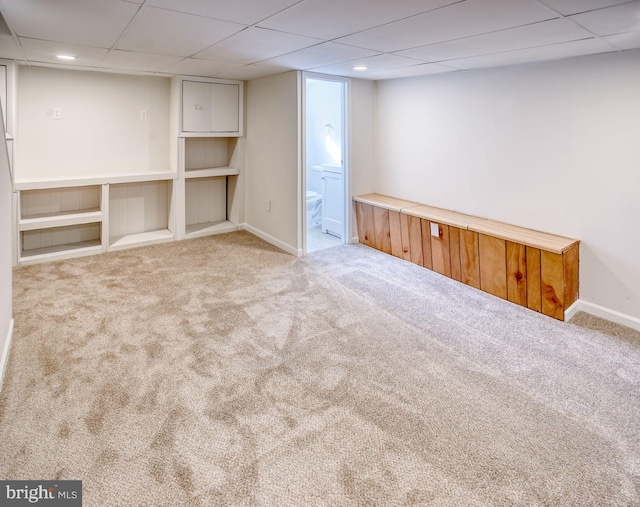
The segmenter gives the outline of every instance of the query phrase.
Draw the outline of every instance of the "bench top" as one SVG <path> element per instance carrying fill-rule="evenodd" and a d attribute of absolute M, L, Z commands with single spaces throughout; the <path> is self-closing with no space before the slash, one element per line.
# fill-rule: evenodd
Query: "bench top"
<path fill-rule="evenodd" d="M 352 197 L 354 201 L 372 205 L 398 212 L 405 208 L 416 206 L 418 203 L 378 194 L 365 194 L 367 195 L 356 196 Z"/>
<path fill-rule="evenodd" d="M 579 240 L 564 237 L 475 216 L 395 198 L 378 194 L 368 194 L 361 196 L 354 196 L 354 201 L 381 207 L 438 223 L 472 231 L 506 240 L 558 254 L 561 254 L 579 244 Z"/>

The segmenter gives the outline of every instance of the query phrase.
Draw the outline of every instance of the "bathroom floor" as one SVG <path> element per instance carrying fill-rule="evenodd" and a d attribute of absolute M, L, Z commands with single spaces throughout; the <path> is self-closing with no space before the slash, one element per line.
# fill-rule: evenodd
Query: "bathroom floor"
<path fill-rule="evenodd" d="M 307 228 L 307 253 L 309 253 L 341 245 L 342 243 L 341 239 L 330 234 L 322 233 L 320 227 L 315 227 Z"/>

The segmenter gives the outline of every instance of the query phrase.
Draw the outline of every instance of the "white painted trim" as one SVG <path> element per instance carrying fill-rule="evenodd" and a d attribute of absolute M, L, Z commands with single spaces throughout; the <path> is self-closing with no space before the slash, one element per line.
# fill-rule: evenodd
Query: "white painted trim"
<path fill-rule="evenodd" d="M 565 312 L 565 321 L 567 321 L 579 311 L 582 311 L 591 315 L 640 331 L 640 318 L 634 317 L 600 305 L 579 299 Z"/>
<path fill-rule="evenodd" d="M 287 244 L 264 232 L 246 223 L 242 224 L 241 228 L 254 235 L 275 246 L 288 253 L 297 257 L 303 256 L 303 250 Z"/>
<path fill-rule="evenodd" d="M 358 244 L 359 242 L 359 237 L 356 235 L 351 238 L 351 244 Z"/>
<path fill-rule="evenodd" d="M 564 311 L 564 321 L 567 322 L 577 314 L 580 310 L 580 300 L 576 300 L 568 309 Z"/>
<path fill-rule="evenodd" d="M 5 344 L 0 362 L 0 392 L 2 389 L 3 383 L 9 356 L 11 342 L 12 342 L 14 327 L 14 321 L 15 320 L 11 319 L 9 326 L 8 334 L 6 338 Z"/>

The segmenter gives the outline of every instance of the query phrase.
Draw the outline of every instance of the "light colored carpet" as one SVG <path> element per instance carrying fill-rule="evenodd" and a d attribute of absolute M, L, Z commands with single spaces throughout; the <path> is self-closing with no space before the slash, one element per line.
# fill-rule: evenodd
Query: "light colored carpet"
<path fill-rule="evenodd" d="M 85 506 L 376 506 L 640 506 L 640 340 L 637 333 L 604 325 L 583 315 L 581 325 L 561 323 L 467 287 L 432 272 L 359 245 L 345 245 L 296 259 L 243 232 L 15 269 L 15 335 L 0 405 L 0 478 L 5 479 L 83 479 Z"/>

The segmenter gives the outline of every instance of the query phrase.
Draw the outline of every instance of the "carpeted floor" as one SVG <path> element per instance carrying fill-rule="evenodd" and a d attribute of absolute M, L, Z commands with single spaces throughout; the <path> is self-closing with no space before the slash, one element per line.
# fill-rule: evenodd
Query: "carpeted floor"
<path fill-rule="evenodd" d="M 572 325 L 558 322 L 363 246 L 344 245 L 296 259 L 243 232 L 15 269 L 15 335 L 0 405 L 0 479 L 82 479 L 85 506 L 403 506 L 640 506 L 640 334 L 580 314 Z"/>

